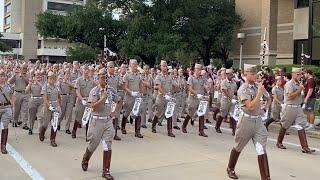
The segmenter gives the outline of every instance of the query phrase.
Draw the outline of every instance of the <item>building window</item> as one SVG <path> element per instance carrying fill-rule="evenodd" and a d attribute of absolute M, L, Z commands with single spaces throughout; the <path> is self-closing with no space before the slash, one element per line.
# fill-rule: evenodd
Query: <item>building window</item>
<path fill-rule="evenodd" d="M 21 48 L 21 45 L 20 40 L 16 40 L 6 39 L 1 40 L 7 45 L 12 48 Z"/>
<path fill-rule="evenodd" d="M 5 14 L 6 14 L 11 12 L 11 7 L 12 7 L 11 3 L 5 6 Z"/>
<path fill-rule="evenodd" d="M 73 4 L 55 3 L 57 2 L 48 2 L 47 7 L 48 10 L 60 11 L 64 11 L 68 12 L 72 10 L 73 8 Z"/>
<path fill-rule="evenodd" d="M 304 39 L 306 40 L 295 40 L 294 43 L 294 64 L 301 64 L 301 60 L 302 46 L 303 44 L 303 50 L 304 54 L 308 54 L 308 48 L 309 50 L 308 43 L 308 39 Z M 306 59 L 304 60 L 305 62 L 303 63 L 307 64 L 310 64 L 310 59 Z"/>
<path fill-rule="evenodd" d="M 310 6 L 309 5 L 309 0 L 296 0 L 294 1 L 296 10 L 298 8 L 302 8 Z"/>
<path fill-rule="evenodd" d="M 4 24 L 5 26 L 11 24 L 11 16 L 7 16 L 9 17 L 5 17 L 4 22 Z"/>

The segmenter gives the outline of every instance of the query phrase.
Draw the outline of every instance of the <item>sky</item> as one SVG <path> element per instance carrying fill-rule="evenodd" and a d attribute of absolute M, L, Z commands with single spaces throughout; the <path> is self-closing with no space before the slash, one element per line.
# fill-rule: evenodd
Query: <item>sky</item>
<path fill-rule="evenodd" d="M 0 0 L 0 32 L 3 32 L 3 22 L 4 16 L 3 18 L 4 14 L 4 9 L 3 11 L 4 5 L 4 0 Z"/>

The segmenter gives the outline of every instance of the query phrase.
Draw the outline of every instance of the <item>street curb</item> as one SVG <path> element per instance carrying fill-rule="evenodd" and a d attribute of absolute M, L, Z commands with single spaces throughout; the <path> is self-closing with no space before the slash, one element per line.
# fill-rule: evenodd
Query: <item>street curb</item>
<path fill-rule="evenodd" d="M 306 134 L 310 137 L 320 139 L 320 132 L 319 130 L 311 131 L 307 131 L 306 129 Z M 277 132 L 279 131 L 281 126 L 280 127 L 280 123 L 273 123 L 269 125 L 269 131 Z M 289 132 L 292 134 L 293 132 L 293 134 L 297 134 L 297 130 L 294 128 L 289 128 L 288 131 Z"/>

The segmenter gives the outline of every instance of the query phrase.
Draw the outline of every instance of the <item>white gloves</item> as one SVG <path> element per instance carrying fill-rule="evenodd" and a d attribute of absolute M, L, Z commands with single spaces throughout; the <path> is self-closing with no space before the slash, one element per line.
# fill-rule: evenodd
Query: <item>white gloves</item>
<path fill-rule="evenodd" d="M 237 100 L 235 99 L 233 99 L 231 100 L 232 104 L 236 104 L 237 102 Z"/>
<path fill-rule="evenodd" d="M 303 104 L 302 107 L 302 109 L 306 109 L 306 104 Z"/>
<path fill-rule="evenodd" d="M 88 102 L 84 99 L 81 101 L 84 106 L 87 106 L 88 104 Z"/>
<path fill-rule="evenodd" d="M 197 94 L 197 98 L 200 99 L 204 98 L 203 97 L 203 95 L 199 94 Z"/>
<path fill-rule="evenodd" d="M 131 94 L 133 97 L 137 97 L 138 96 L 138 92 L 136 92 L 132 91 Z"/>
<path fill-rule="evenodd" d="M 50 111 L 54 112 L 55 110 L 55 108 L 51 105 L 50 104 L 49 109 Z"/>
<path fill-rule="evenodd" d="M 171 97 L 169 95 L 165 95 L 165 99 L 169 101 L 171 100 Z"/>

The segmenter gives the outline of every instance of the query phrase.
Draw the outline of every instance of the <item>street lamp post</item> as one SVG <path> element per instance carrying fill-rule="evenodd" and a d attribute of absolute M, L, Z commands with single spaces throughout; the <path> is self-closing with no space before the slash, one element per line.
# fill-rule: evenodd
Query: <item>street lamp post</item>
<path fill-rule="evenodd" d="M 106 40 L 107 42 L 106 36 L 104 33 L 104 52 L 103 50 L 104 54 L 107 50 L 107 43 Z M 106 29 L 104 28 L 99 28 L 99 31 L 103 31 Z M 103 55 L 103 57 L 104 57 L 104 56 Z"/>
<path fill-rule="evenodd" d="M 246 37 L 245 33 L 239 33 L 238 32 L 237 37 L 240 41 L 240 57 L 239 68 L 241 71 L 242 67 L 242 61 L 243 47 L 245 39 L 245 35 Z"/>

